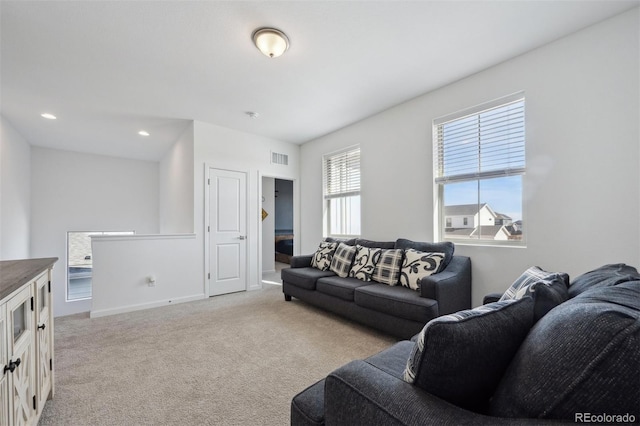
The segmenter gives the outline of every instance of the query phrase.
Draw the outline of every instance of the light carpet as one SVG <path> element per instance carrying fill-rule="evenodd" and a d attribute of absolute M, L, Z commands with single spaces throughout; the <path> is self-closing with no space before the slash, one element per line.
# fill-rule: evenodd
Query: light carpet
<path fill-rule="evenodd" d="M 354 359 L 364 358 L 390 346 L 394 339 L 295 300 L 285 303 L 280 286 L 265 284 L 263 290 L 225 295 L 194 302 L 93 319 L 84 313 L 55 319 L 55 397 L 45 405 L 39 425 L 288 425 L 290 420 L 290 402 L 293 396 L 340 366 Z"/>

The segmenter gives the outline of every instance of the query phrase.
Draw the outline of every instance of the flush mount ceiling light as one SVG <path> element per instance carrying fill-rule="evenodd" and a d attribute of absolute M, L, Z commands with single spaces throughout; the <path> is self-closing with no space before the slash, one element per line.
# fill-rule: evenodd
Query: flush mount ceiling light
<path fill-rule="evenodd" d="M 48 113 L 42 113 L 41 115 L 42 117 L 47 119 L 54 120 L 57 118 L 55 115 Z"/>
<path fill-rule="evenodd" d="M 252 119 L 256 119 L 259 118 L 259 113 L 251 111 L 244 112 L 248 117 Z"/>
<path fill-rule="evenodd" d="M 252 37 L 254 43 L 259 50 L 265 55 L 271 58 L 280 57 L 289 47 L 289 38 L 282 32 L 273 28 L 259 28 L 253 32 Z"/>
<path fill-rule="evenodd" d="M 143 130 L 141 130 L 137 133 L 141 136 L 148 136 L 150 135 L 147 131 Z"/>

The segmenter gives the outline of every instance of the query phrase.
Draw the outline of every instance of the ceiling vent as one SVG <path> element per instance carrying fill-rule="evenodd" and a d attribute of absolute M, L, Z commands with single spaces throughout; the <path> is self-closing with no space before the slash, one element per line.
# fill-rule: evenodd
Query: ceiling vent
<path fill-rule="evenodd" d="M 274 152 L 272 152 L 271 161 L 272 164 L 288 165 L 288 155 Z"/>

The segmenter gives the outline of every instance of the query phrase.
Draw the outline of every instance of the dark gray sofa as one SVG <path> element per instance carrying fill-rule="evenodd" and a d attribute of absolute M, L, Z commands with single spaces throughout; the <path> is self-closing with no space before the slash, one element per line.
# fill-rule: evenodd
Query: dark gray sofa
<path fill-rule="evenodd" d="M 367 359 L 353 361 L 337 369 L 293 398 L 291 406 L 291 425 L 527 425 L 593 423 L 598 424 L 636 424 L 640 422 L 640 275 L 635 268 L 621 264 L 607 265 L 582 275 L 572 282 L 568 290 L 569 299 L 553 308 L 535 322 L 517 345 L 515 354 L 501 368 L 495 388 L 486 395 L 461 403 L 454 403 L 451 398 L 435 396 L 451 377 L 440 377 L 441 383 L 430 383 L 434 391 L 427 391 L 418 383 L 407 383 L 405 369 L 418 344 L 413 341 L 402 341 Z M 479 350 L 484 342 L 474 339 L 477 329 L 468 338 L 470 351 L 460 356 L 469 362 L 493 356 L 490 349 Z M 503 307 L 529 312 L 533 310 L 535 297 L 526 296 L 516 303 L 496 302 Z M 508 325 L 489 327 L 488 336 L 508 340 Z M 453 343 L 459 335 L 446 342 L 447 334 L 441 334 L 445 345 Z M 453 353 L 454 362 L 463 370 L 462 361 Z M 468 409 L 469 402 L 482 409 Z M 473 371 L 471 375 L 483 375 L 482 371 Z M 441 317 L 432 322 L 443 322 Z M 505 345 L 494 345 L 500 349 Z"/>
<path fill-rule="evenodd" d="M 417 242 L 405 239 L 384 242 L 361 239 L 342 241 L 349 245 L 388 249 L 410 249 L 445 253 L 445 259 L 437 273 L 420 280 L 420 291 L 401 286 L 392 286 L 372 281 L 365 282 L 355 278 L 341 278 L 331 271 L 324 271 L 311 267 L 312 255 L 291 257 L 291 268 L 283 269 L 281 273 L 285 300 L 289 301 L 293 297 L 402 339 L 407 339 L 419 332 L 427 322 L 438 316 L 469 308 L 471 304 L 471 263 L 468 257 L 454 255 L 454 246 L 451 242 L 439 243 Z"/>

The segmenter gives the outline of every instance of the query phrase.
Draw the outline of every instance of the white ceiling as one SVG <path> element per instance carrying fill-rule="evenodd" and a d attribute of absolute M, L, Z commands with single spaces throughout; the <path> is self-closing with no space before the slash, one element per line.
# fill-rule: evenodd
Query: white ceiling
<path fill-rule="evenodd" d="M 639 5 L 640 0 L 626 1 L 516 1 L 45 1 L 1 1 L 1 113 L 32 145 L 157 161 L 193 119 L 289 142 L 304 143 L 434 89 L 438 88 Z M 292 47 L 280 58 L 268 59 L 252 45 L 251 32 L 261 26 L 275 26 L 289 35 Z M 57 115 L 58 120 L 45 120 L 39 116 L 45 111 Z M 141 128 L 152 133 L 147 138 L 136 135 Z M 259 119 L 249 119 L 246 111 L 259 112 Z"/>

